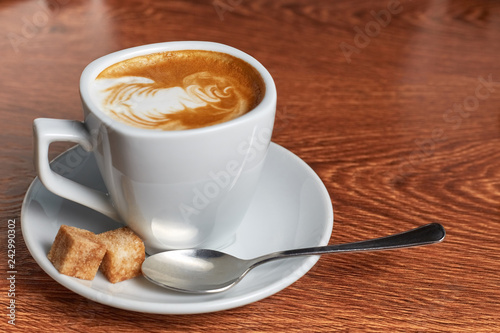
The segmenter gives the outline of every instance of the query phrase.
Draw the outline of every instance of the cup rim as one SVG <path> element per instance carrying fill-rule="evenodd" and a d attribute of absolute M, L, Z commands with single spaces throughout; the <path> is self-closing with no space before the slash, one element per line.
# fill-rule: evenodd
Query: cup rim
<path fill-rule="evenodd" d="M 143 45 L 125 49 L 111 53 L 96 59 L 86 66 L 81 75 L 80 80 L 80 94 L 82 101 L 93 115 L 97 116 L 107 127 L 134 136 L 174 136 L 191 135 L 216 131 L 225 128 L 234 126 L 240 123 L 249 121 L 251 118 L 258 117 L 267 110 L 274 109 L 277 97 L 276 87 L 273 78 L 267 70 L 258 60 L 246 53 L 238 49 L 221 43 L 201 41 L 175 41 L 173 42 L 166 42 Z M 265 86 L 265 92 L 264 97 L 260 103 L 254 108 L 245 114 L 228 121 L 217 124 L 199 128 L 170 131 L 145 129 L 124 124 L 112 118 L 101 110 L 94 102 L 91 97 L 90 90 L 90 82 L 96 78 L 98 74 L 108 67 L 115 63 L 139 56 L 154 53 L 179 50 L 203 50 L 219 52 L 228 54 L 244 60 L 257 70 L 263 79 Z"/>

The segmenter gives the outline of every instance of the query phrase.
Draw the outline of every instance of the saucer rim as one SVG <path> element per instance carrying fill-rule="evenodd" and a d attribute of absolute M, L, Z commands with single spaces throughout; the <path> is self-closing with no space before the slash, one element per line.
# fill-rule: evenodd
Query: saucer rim
<path fill-rule="evenodd" d="M 42 270 L 58 283 L 64 287 L 90 300 L 112 307 L 130 311 L 155 314 L 191 314 L 208 313 L 226 310 L 250 304 L 268 297 L 286 288 L 304 276 L 316 264 L 320 257 L 319 255 L 290 259 L 299 262 L 288 275 L 276 281 L 271 284 L 248 293 L 230 298 L 222 298 L 201 302 L 195 302 L 196 307 L 192 307 L 193 302 L 183 303 L 155 302 L 150 300 L 141 300 L 119 297 L 119 294 L 111 295 L 76 281 L 78 279 L 60 274 L 55 267 L 44 262 L 48 260 L 43 254 L 36 253 L 32 248 L 33 241 L 29 231 L 25 230 L 24 218 L 27 213 L 29 199 L 33 197 L 32 191 L 37 184 L 45 188 L 38 177 L 35 177 L 27 190 L 22 203 L 20 219 L 21 223 L 21 229 L 25 243 L 31 255 Z M 320 193 L 325 205 L 326 214 L 323 226 L 324 232 L 321 238 L 315 246 L 327 245 L 332 233 L 334 221 L 334 214 L 330 196 L 323 182 L 313 169 L 299 157 L 287 149 L 271 141 L 270 148 L 277 149 L 276 154 L 280 153 L 293 160 L 293 163 L 298 163 L 305 172 L 314 179 L 316 190 Z M 78 144 L 60 154 L 49 163 L 53 163 L 67 154 L 72 150 L 78 148 Z M 188 294 L 180 294 L 187 297 L 191 296 Z"/>

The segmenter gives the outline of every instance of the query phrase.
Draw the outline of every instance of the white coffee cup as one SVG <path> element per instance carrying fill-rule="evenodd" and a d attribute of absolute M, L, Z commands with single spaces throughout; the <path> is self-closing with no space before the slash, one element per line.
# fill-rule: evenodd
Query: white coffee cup
<path fill-rule="evenodd" d="M 35 152 L 35 162 L 39 178 L 48 190 L 57 195 L 89 207 L 125 224 L 137 233 L 145 243 L 147 252 L 151 254 L 170 249 L 201 247 L 219 248 L 231 241 L 252 200 L 270 143 L 276 108 L 276 88 L 271 75 L 257 60 L 245 53 L 229 46 L 208 42 L 189 41 L 161 43 L 141 46 L 116 52 L 95 60 L 84 69 L 80 82 L 80 91 L 84 114 L 84 121 L 37 118 L 34 122 Z M 265 94 L 262 100 L 254 109 L 239 117 L 223 123 L 201 128 L 176 131 L 161 131 L 139 128 L 126 125 L 106 115 L 91 98 L 90 86 L 100 72 L 114 63 L 142 55 L 173 50 L 207 50 L 230 54 L 247 62 L 259 72 L 265 84 Z M 68 141 L 80 144 L 85 150 L 93 152 L 108 193 L 100 192 L 63 177 L 51 170 L 47 156 L 50 143 L 57 141 Z"/>

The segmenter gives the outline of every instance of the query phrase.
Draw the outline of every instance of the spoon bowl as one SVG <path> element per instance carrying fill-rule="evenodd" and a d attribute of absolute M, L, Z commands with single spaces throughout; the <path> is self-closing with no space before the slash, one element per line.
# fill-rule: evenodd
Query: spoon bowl
<path fill-rule="evenodd" d="M 227 290 L 237 284 L 251 269 L 266 262 L 298 256 L 357 251 L 370 251 L 403 248 L 436 243 L 442 241 L 445 236 L 445 229 L 438 223 L 432 223 L 418 228 L 390 236 L 357 242 L 344 244 L 297 249 L 276 252 L 251 259 L 241 259 L 219 251 L 206 249 L 195 249 L 175 250 L 159 253 L 148 257 L 142 265 L 143 275 L 152 282 L 166 288 L 182 292 L 195 293 L 215 293 Z"/>
<path fill-rule="evenodd" d="M 185 250 L 176 250 L 164 252 L 148 257 L 142 266 L 142 272 L 147 279 L 161 286 L 171 289 L 184 292 L 207 293 L 214 293 L 223 291 L 230 288 L 242 279 L 250 269 L 250 260 L 244 260 L 225 253 L 214 250 L 204 249 L 187 249 Z"/>

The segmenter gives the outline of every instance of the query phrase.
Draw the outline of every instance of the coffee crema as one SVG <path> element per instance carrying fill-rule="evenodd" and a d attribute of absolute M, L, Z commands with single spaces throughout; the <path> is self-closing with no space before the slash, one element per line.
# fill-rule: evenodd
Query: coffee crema
<path fill-rule="evenodd" d="M 93 98 L 104 112 L 113 118 L 126 124 L 141 128 L 163 130 L 178 130 L 200 128 L 228 121 L 242 115 L 256 107 L 264 97 L 265 87 L 263 80 L 258 71 L 245 61 L 225 53 L 201 50 L 182 50 L 149 54 L 122 61 L 107 68 L 99 74 L 93 83 L 92 90 Z"/>

